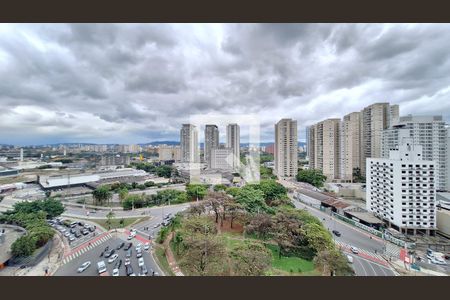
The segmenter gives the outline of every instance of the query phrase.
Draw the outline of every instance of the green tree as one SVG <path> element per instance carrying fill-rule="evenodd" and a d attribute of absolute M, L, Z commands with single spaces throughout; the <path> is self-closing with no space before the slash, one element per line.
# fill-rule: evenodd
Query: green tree
<path fill-rule="evenodd" d="M 366 178 L 361 173 L 361 169 L 358 167 L 357 167 L 353 169 L 353 174 L 352 172 L 353 178 L 353 182 L 360 183 L 364 183 L 366 182 Z"/>
<path fill-rule="evenodd" d="M 315 169 L 308 169 L 306 170 L 299 170 L 299 171 L 296 177 L 298 182 L 305 182 L 310 184 L 318 188 L 322 187 L 327 177 L 323 174 L 321 170 Z"/>
<path fill-rule="evenodd" d="M 110 228 L 112 224 L 113 220 L 115 216 L 115 213 L 111 210 L 106 216 L 107 220 L 106 223 L 108 226 Z"/>
<path fill-rule="evenodd" d="M 326 250 L 333 249 L 334 245 L 332 237 L 330 234 L 321 224 L 310 223 L 303 226 L 303 227 L 307 240 L 309 244 L 310 248 L 314 249 L 316 253 Z"/>
<path fill-rule="evenodd" d="M 119 191 L 119 198 L 122 203 L 127 197 L 129 193 L 128 189 L 125 186 L 123 189 L 122 187 Z"/>
<path fill-rule="evenodd" d="M 324 250 L 319 252 L 314 259 L 314 262 L 317 268 L 322 271 L 323 275 L 338 276 L 347 276 L 355 274 L 353 270 L 349 265 L 344 255 L 335 249 L 331 249 L 329 250 Z"/>
<path fill-rule="evenodd" d="M 156 169 L 156 174 L 160 177 L 169 178 L 171 177 L 173 168 L 171 166 L 167 165 L 161 165 L 163 166 L 158 166 Z"/>
<path fill-rule="evenodd" d="M 11 246 L 12 255 L 16 257 L 23 257 L 30 256 L 36 249 L 36 244 L 34 240 L 27 235 L 26 235 L 17 239 Z"/>
<path fill-rule="evenodd" d="M 214 189 L 215 192 L 224 191 L 227 189 L 227 186 L 223 184 L 218 184 L 216 185 L 215 185 L 213 189 Z"/>
<path fill-rule="evenodd" d="M 158 191 L 156 195 L 153 198 L 153 200 L 156 205 L 167 204 L 175 204 L 184 203 L 188 201 L 186 192 L 172 189 L 165 189 L 167 190 Z"/>
<path fill-rule="evenodd" d="M 271 205 L 272 202 L 276 200 L 288 198 L 287 194 L 287 190 L 284 186 L 273 180 L 261 180 L 261 181 L 256 187 L 263 191 L 265 200 L 267 204 Z"/>
<path fill-rule="evenodd" d="M 271 261 L 272 257 L 271 253 L 265 246 L 258 242 L 252 241 L 242 243 L 237 246 L 231 250 L 230 256 L 232 259 L 232 263 L 234 275 L 245 276 L 259 276 L 264 275 L 271 265 Z"/>
<path fill-rule="evenodd" d="M 240 188 L 236 187 L 228 187 L 226 190 L 226 192 L 227 194 L 232 196 L 235 197 L 239 194 Z"/>
<path fill-rule="evenodd" d="M 250 213 L 274 213 L 274 210 L 265 204 L 264 193 L 260 190 L 250 186 L 246 186 L 241 188 L 239 192 L 235 198 L 236 202 L 241 204 L 246 211 Z"/>
<path fill-rule="evenodd" d="M 47 218 L 54 218 L 60 215 L 64 212 L 65 209 L 61 202 L 57 200 L 50 198 L 46 199 L 41 202 L 41 209 L 47 213 Z"/>
<path fill-rule="evenodd" d="M 207 185 L 201 184 L 187 184 L 186 186 L 186 190 L 188 198 L 194 200 L 195 200 L 198 198 L 200 200 L 204 198 L 206 196 L 207 192 Z"/>
<path fill-rule="evenodd" d="M 113 195 L 109 188 L 110 187 L 103 185 L 105 186 L 100 186 L 95 189 L 92 193 L 94 199 L 97 205 L 98 204 L 103 205 L 107 202 L 109 202 Z"/>

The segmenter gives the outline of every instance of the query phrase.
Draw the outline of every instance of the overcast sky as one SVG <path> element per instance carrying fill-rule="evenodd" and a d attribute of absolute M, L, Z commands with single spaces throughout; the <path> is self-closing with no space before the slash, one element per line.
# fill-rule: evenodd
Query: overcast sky
<path fill-rule="evenodd" d="M 446 121 L 450 120 L 450 25 L 354 24 L 140 24 L 11 24 L 0 24 L 0 144 L 35 144 L 69 142 L 118 143 L 142 143 L 159 140 L 179 140 L 179 130 L 182 123 L 188 123 L 190 114 L 257 114 L 261 121 L 261 136 L 263 141 L 273 141 L 273 124 L 282 118 L 298 119 L 300 141 L 304 139 L 305 126 L 330 117 L 341 117 L 375 102 L 388 102 L 400 104 L 400 114 L 443 114 Z"/>

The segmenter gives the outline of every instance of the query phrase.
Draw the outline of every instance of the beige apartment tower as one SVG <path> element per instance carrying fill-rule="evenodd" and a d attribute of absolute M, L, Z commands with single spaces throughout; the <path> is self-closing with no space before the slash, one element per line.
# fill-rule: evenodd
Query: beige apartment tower
<path fill-rule="evenodd" d="M 333 181 L 339 178 L 340 168 L 340 119 L 335 118 L 331 119 L 327 119 L 311 126 L 309 136 L 311 145 L 310 150 L 311 150 L 310 157 L 310 168 L 321 170 L 326 177 L 327 175 L 327 181 Z"/>
<path fill-rule="evenodd" d="M 340 155 L 341 153 L 340 162 L 340 180 L 344 182 L 353 182 L 353 174 L 355 169 L 357 168 L 361 171 L 360 151 L 361 147 L 361 131 L 360 127 L 361 121 L 361 112 L 353 112 L 343 117 L 341 124 L 340 139 Z"/>
<path fill-rule="evenodd" d="M 290 119 L 281 119 L 275 126 L 274 163 L 274 171 L 277 176 L 282 177 L 293 177 L 297 175 L 298 171 L 298 144 L 297 121 Z"/>
<path fill-rule="evenodd" d="M 195 125 L 189 124 L 183 124 L 180 133 L 180 140 L 181 158 L 181 162 L 186 163 L 196 163 L 200 162 L 198 143 L 198 131 Z"/>
<path fill-rule="evenodd" d="M 228 124 L 227 127 L 227 133 L 226 148 L 231 148 L 233 153 L 233 169 L 236 170 L 239 168 L 240 162 L 240 128 L 238 124 Z"/>
<path fill-rule="evenodd" d="M 365 166 L 366 168 L 366 158 L 381 158 L 382 150 L 382 132 L 393 124 L 399 121 L 399 105 L 391 105 L 388 103 L 376 103 L 367 107 L 362 110 L 361 125 L 361 151 L 360 153 L 361 159 L 362 174 L 366 173 Z"/>

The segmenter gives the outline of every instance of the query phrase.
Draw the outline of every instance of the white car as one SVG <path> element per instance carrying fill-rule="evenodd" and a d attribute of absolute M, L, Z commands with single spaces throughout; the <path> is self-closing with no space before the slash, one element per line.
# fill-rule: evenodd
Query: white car
<path fill-rule="evenodd" d="M 70 232 L 68 231 L 64 233 L 65 238 L 66 237 L 69 237 L 70 236 Z"/>
<path fill-rule="evenodd" d="M 116 268 L 114 269 L 113 270 L 112 276 L 119 276 L 119 269 Z"/>
<path fill-rule="evenodd" d="M 69 237 L 69 241 L 74 241 L 75 240 L 75 236 L 74 235 L 70 235 Z"/>
<path fill-rule="evenodd" d="M 149 250 L 150 246 L 150 243 L 148 242 L 147 241 L 144 245 L 144 250 Z"/>
<path fill-rule="evenodd" d="M 108 263 L 112 263 L 117 259 L 119 255 L 118 254 L 114 254 L 108 259 Z"/>
<path fill-rule="evenodd" d="M 154 225 L 154 228 L 157 228 L 161 225 L 158 223 Z"/>
<path fill-rule="evenodd" d="M 138 266 L 141 267 L 145 264 L 144 261 L 144 260 L 142 257 L 138 259 Z"/>
<path fill-rule="evenodd" d="M 357 254 L 359 253 L 359 249 L 353 246 L 350 248 L 350 249 L 352 253 Z"/>
<path fill-rule="evenodd" d="M 138 243 L 135 248 L 136 251 L 141 251 L 142 244 L 140 243 Z"/>
<path fill-rule="evenodd" d="M 91 263 L 92 262 L 88 261 L 84 263 L 78 268 L 77 272 L 80 273 L 81 273 L 87 269 L 91 264 Z"/>
<path fill-rule="evenodd" d="M 130 258 L 125 258 L 125 262 L 124 265 L 126 266 L 130 264 Z"/>
<path fill-rule="evenodd" d="M 127 240 L 130 240 L 134 238 L 134 236 L 130 234 L 127 238 Z"/>

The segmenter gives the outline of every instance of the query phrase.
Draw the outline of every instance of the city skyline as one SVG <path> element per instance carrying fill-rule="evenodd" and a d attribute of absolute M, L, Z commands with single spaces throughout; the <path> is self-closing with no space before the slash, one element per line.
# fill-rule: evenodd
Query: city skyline
<path fill-rule="evenodd" d="M 450 26 L 443 24 L 430 25 L 380 24 L 165 24 L 140 25 L 134 24 L 66 24 L 1 24 L 0 29 L 0 73 L 3 79 L 0 83 L 0 144 L 35 145 L 64 143 L 131 144 L 163 140 L 178 141 L 180 124 L 187 123 L 190 114 L 237 113 L 253 113 L 261 118 L 261 142 L 271 142 L 274 138 L 273 124 L 283 118 L 297 119 L 299 141 L 305 141 L 305 127 L 329 118 L 339 118 L 377 102 L 387 102 L 401 105 L 401 115 L 443 115 L 443 121 L 449 122 L 450 103 L 446 101 L 449 95 L 450 54 L 446 50 L 450 42 Z M 241 139 L 244 143 L 247 137 L 243 133 Z"/>

